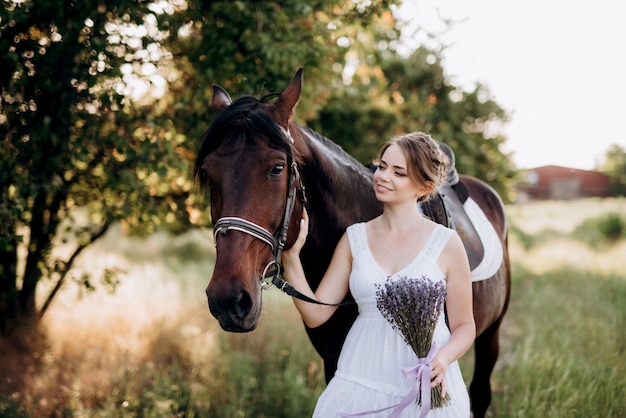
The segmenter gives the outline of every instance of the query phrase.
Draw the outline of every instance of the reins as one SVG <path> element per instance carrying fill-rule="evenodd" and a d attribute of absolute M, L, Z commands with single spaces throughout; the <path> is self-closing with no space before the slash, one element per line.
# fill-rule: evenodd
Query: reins
<path fill-rule="evenodd" d="M 315 304 L 327 306 L 342 306 L 354 304 L 355 302 L 351 301 L 347 301 L 334 304 L 322 302 L 309 297 L 303 294 L 297 290 L 291 285 L 283 279 L 279 277 L 279 273 L 272 278 L 272 284 L 276 286 L 280 290 L 290 296 L 294 297 L 303 301 Z"/>
<path fill-rule="evenodd" d="M 295 205 L 298 192 L 300 192 L 302 206 L 306 204 L 305 188 L 296 163 L 293 159 L 289 167 L 290 175 L 289 184 L 284 215 L 281 227 L 275 235 L 259 225 L 240 217 L 222 217 L 215 222 L 213 235 L 216 248 L 218 234 L 226 235 L 232 229 L 249 235 L 269 245 L 273 253 L 273 258 L 266 266 L 261 277 L 261 286 L 263 290 L 268 290 L 275 286 L 288 295 L 310 303 L 331 306 L 341 306 L 354 303 L 350 301 L 336 304 L 330 304 L 318 301 L 307 296 L 298 291 L 281 277 L 283 270 L 281 264 L 281 255 L 286 243 L 289 224 Z M 281 127 L 291 144 L 295 142 L 289 131 Z"/>

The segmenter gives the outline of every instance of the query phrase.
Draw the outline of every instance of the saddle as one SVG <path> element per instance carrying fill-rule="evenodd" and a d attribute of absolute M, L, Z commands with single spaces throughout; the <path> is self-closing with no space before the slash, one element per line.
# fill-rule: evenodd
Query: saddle
<path fill-rule="evenodd" d="M 485 253 L 484 247 L 481 239 L 471 220 L 468 216 L 463 206 L 469 196 L 469 192 L 466 186 L 459 181 L 459 176 L 455 166 L 455 157 L 451 148 L 445 144 L 440 142 L 439 144 L 450 160 L 450 164 L 447 170 L 446 177 L 446 183 L 439 187 L 437 195 L 425 202 L 420 203 L 424 215 L 433 221 L 455 230 L 461 238 L 468 256 L 470 267 L 472 271 L 480 264 L 484 257 Z"/>

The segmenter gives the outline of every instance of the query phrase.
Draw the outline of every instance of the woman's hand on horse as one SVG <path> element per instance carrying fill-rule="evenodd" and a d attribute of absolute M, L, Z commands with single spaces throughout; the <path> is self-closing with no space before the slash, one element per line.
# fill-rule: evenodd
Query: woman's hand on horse
<path fill-rule="evenodd" d="M 299 254 L 306 241 L 307 235 L 308 235 L 309 219 L 307 211 L 303 207 L 302 216 L 300 223 L 300 227 L 297 239 L 296 240 L 289 250 L 285 251 L 294 254 Z"/>
<path fill-rule="evenodd" d="M 304 207 L 302 213 L 302 218 L 300 222 L 300 227 L 298 237 L 293 246 L 297 248 L 298 252 L 300 251 L 306 241 L 308 233 L 309 221 L 308 213 Z"/>

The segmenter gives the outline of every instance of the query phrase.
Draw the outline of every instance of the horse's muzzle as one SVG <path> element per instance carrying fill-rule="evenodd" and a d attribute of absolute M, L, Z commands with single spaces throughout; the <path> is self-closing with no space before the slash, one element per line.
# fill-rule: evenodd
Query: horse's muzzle
<path fill-rule="evenodd" d="M 261 308 L 260 292 L 258 292 L 259 296 L 255 301 L 248 291 L 242 289 L 237 292 L 232 292 L 226 295 L 214 294 L 220 292 L 214 292 L 210 285 L 206 291 L 208 302 L 210 312 L 218 321 L 223 330 L 231 332 L 246 332 L 253 331 L 257 326 Z"/>

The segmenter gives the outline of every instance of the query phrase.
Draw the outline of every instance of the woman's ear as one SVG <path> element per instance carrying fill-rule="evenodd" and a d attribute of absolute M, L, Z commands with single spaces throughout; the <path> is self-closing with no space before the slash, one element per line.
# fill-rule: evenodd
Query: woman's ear
<path fill-rule="evenodd" d="M 424 185 L 421 188 L 420 193 L 422 196 L 426 196 L 430 194 L 433 191 L 434 187 L 434 183 L 431 181 L 426 181 Z"/>

